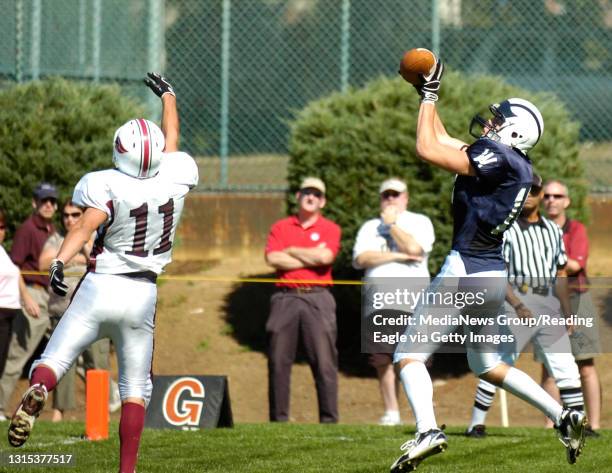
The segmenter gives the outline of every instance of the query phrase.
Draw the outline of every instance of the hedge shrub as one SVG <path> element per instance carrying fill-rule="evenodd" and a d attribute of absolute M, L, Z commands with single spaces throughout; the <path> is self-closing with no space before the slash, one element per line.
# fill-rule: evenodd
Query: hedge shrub
<path fill-rule="evenodd" d="M 76 182 L 87 172 L 112 166 L 112 137 L 116 128 L 128 120 L 142 114 L 143 110 L 136 102 L 121 95 L 119 87 L 71 82 L 56 78 L 13 86 L 0 92 L 0 206 L 6 210 L 10 236 L 14 234 L 15 227 L 31 214 L 32 189 L 42 180 L 53 183 L 58 186 L 61 201 L 70 197 Z"/>

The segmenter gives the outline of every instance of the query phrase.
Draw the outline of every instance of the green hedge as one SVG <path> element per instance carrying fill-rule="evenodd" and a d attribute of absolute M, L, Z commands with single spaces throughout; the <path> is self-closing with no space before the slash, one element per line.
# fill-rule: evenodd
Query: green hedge
<path fill-rule="evenodd" d="M 69 198 L 76 183 L 87 172 L 104 168 L 112 167 L 112 138 L 115 130 L 126 121 L 142 114 L 142 108 L 132 100 L 121 95 L 119 87 L 77 83 L 55 78 L 42 81 L 34 81 L 0 91 L 0 206 L 8 213 L 9 235 L 14 235 L 14 229 L 32 212 L 31 202 L 33 189 L 42 179 L 58 186 L 61 200 Z"/>
<path fill-rule="evenodd" d="M 328 188 L 328 203 L 324 214 L 339 224 L 343 230 L 341 252 L 335 263 L 334 276 L 337 280 L 361 278 L 361 273 L 351 268 L 352 249 L 357 231 L 363 222 L 379 214 L 378 186 L 386 177 L 399 176 L 408 181 L 410 196 L 409 209 L 431 217 L 437 238 L 428 264 L 433 275 L 437 272 L 450 248 L 452 233 L 452 222 L 450 210 L 453 176 L 420 160 L 415 154 L 415 135 L 419 102 L 415 90 L 400 78 L 394 79 L 380 78 L 362 88 L 335 94 L 311 103 L 297 114 L 291 125 L 289 179 L 291 191 L 296 190 L 302 177 L 310 174 L 323 178 Z M 552 95 L 531 93 L 506 84 L 497 77 L 468 77 L 449 71 L 444 77 L 438 111 L 449 133 L 470 143 L 475 140 L 467 133 L 471 119 L 476 112 L 483 114 L 488 111 L 488 105 L 510 97 L 522 97 L 534 102 L 543 114 L 545 125 L 543 138 L 530 155 L 535 169 L 544 179 L 559 178 L 569 183 L 573 204 L 570 214 L 584 220 L 587 216 L 584 168 L 578 157 L 579 124 L 572 121 L 565 106 Z M 340 363 L 345 372 L 360 374 L 371 372 L 360 352 L 359 322 L 360 304 L 359 288 L 352 286 L 335 286 L 334 291 L 337 303 Z M 432 370 L 459 373 L 466 369 L 460 358 L 436 356 Z M 292 191 L 287 196 L 288 208 L 294 209 L 294 197 Z"/>

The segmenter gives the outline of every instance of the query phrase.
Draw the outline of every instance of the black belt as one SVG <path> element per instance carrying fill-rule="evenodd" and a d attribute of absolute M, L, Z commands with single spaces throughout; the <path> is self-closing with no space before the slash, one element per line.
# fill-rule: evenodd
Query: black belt
<path fill-rule="evenodd" d="M 127 277 L 135 279 L 144 279 L 150 282 L 155 284 L 158 276 L 155 272 L 151 271 L 139 271 L 141 272 L 121 273 L 116 275 L 118 275 Z"/>
<path fill-rule="evenodd" d="M 282 292 L 291 293 L 303 294 L 316 293 L 327 291 L 327 287 L 319 286 L 314 286 L 310 287 L 282 287 L 281 290 Z"/>

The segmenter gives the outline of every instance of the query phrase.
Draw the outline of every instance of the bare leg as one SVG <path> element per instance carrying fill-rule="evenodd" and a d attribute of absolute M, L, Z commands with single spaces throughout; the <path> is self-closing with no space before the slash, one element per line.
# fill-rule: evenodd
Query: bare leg
<path fill-rule="evenodd" d="M 384 366 L 378 366 L 376 369 L 379 382 L 379 386 L 385 411 L 399 411 L 399 407 L 398 403 L 397 394 L 396 378 L 392 363 Z"/>
<path fill-rule="evenodd" d="M 600 428 L 601 400 L 601 387 L 598 375 L 593 358 L 577 361 L 580 374 L 581 381 L 589 423 L 592 429 L 596 430 Z"/>
<path fill-rule="evenodd" d="M 560 394 L 555 381 L 553 377 L 549 374 L 544 364 L 542 364 L 541 383 L 542 388 L 552 397 L 557 401 L 560 402 Z M 547 417 L 545 417 L 545 428 L 553 428 L 553 422 Z"/>

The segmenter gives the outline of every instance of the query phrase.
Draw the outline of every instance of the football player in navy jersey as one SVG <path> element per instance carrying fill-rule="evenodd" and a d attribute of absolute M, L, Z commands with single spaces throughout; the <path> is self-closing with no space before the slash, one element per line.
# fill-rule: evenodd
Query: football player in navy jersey
<path fill-rule="evenodd" d="M 540 111 L 530 102 L 519 98 L 511 98 L 490 106 L 492 117 L 486 120 L 479 116 L 473 118 L 469 132 L 478 139 L 470 145 L 448 135 L 435 109 L 443 71 L 443 63 L 439 59 L 434 70 L 429 76 L 421 76 L 421 84 L 415 87 L 421 97 L 416 136 L 416 152 L 423 160 L 457 175 L 454 188 L 452 209 L 454 221 L 452 248 L 440 272 L 428 289 L 429 293 L 474 284 L 475 278 L 482 278 L 476 287 L 486 287 L 486 301 L 478 307 L 466 307 L 456 313 L 477 314 L 480 309 L 486 315 L 502 314 L 506 282 L 505 264 L 502 255 L 503 233 L 518 216 L 529 192 L 532 180 L 532 165 L 526 153 L 541 139 L 544 125 Z M 417 436 L 401 445 L 402 454 L 391 467 L 391 472 L 412 471 L 427 457 L 443 451 L 447 446 L 447 437 L 437 426 L 433 406 L 433 387 L 425 362 L 440 345 L 430 340 L 418 345 L 411 341 L 398 344 L 394 357 L 395 365 L 416 419 Z M 540 410 L 553 421 L 566 448 L 568 461 L 574 463 L 584 444 L 585 415 L 578 411 L 565 409 L 525 373 L 502 362 L 498 351 L 466 344 L 469 366 L 478 376 L 516 395 Z M 406 340 L 417 340 L 411 334 L 426 333 L 429 328 L 417 325 L 407 327 Z M 436 307 L 423 304 L 415 308 L 414 315 L 436 312 Z M 435 327 L 452 333 L 457 326 Z M 483 127 L 479 134 L 475 131 L 477 126 Z"/>

